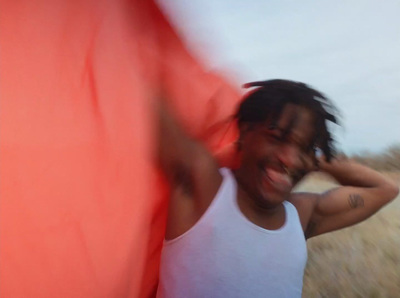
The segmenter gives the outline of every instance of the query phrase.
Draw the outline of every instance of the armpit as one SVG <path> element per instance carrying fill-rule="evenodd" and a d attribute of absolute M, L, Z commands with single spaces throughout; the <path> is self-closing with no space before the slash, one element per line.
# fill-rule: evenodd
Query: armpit
<path fill-rule="evenodd" d="M 187 166 L 181 164 L 177 164 L 174 168 L 173 183 L 175 187 L 181 187 L 185 194 L 190 196 L 194 194 L 194 187 L 193 178 L 189 169 Z"/>

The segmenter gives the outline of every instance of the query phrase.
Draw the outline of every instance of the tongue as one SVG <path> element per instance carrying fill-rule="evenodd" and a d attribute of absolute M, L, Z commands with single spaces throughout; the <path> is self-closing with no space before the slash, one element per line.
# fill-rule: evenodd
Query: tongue
<path fill-rule="evenodd" d="M 290 188 L 292 185 L 291 180 L 289 176 L 285 173 L 282 173 L 272 169 L 269 168 L 265 170 L 269 178 L 274 184 L 280 188 L 285 188 L 283 189 Z"/>

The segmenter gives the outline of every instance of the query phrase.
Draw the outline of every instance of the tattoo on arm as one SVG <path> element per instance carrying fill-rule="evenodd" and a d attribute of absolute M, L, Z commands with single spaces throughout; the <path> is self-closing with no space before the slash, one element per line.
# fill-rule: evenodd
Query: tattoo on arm
<path fill-rule="evenodd" d="M 312 221 L 311 220 L 308 224 L 306 229 L 304 233 L 306 238 L 307 240 L 307 238 L 311 237 L 315 230 L 317 225 L 316 222 Z"/>
<path fill-rule="evenodd" d="M 355 194 L 350 194 L 349 197 L 348 201 L 351 208 L 353 209 L 361 207 L 364 207 L 364 200 L 361 195 Z"/>

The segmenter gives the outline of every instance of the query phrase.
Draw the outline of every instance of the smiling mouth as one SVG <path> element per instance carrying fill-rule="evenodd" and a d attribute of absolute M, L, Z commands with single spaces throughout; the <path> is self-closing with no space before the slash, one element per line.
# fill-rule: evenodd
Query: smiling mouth
<path fill-rule="evenodd" d="M 264 166 L 263 168 L 262 166 L 263 177 L 268 183 L 270 185 L 277 190 L 282 191 L 280 192 L 290 191 L 292 187 L 293 183 L 292 179 L 287 168 L 282 166 L 276 167 L 272 167 Z"/>

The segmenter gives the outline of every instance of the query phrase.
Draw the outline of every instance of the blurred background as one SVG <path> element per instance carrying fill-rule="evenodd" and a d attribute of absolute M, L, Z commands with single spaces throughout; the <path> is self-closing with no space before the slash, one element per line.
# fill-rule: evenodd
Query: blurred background
<path fill-rule="evenodd" d="M 375 0 L 335 1 L 260 1 L 159 0 L 160 4 L 195 56 L 206 63 L 211 69 L 223 72 L 239 85 L 250 81 L 280 78 L 302 81 L 323 92 L 334 101 L 342 113 L 343 129 L 337 130 L 338 147 L 347 154 L 357 153 L 367 151 L 378 152 L 400 142 L 400 116 L 400 40 L 400 2 L 395 0 L 381 2 Z"/>
<path fill-rule="evenodd" d="M 358 225 L 316 237 L 307 241 L 308 251 L 308 259 L 304 278 L 303 297 L 389 297 L 394 298 L 399 297 L 400 293 L 400 195 L 375 215 Z M 322 192 L 336 186 L 336 182 L 320 174 L 315 174 L 307 178 L 297 187 L 296 191 Z M 383 175 L 388 176 L 394 180 L 400 185 L 400 171 L 382 171 Z"/>
<path fill-rule="evenodd" d="M 325 93 L 337 106 L 341 112 L 341 127 L 333 127 L 338 150 L 343 154 L 380 171 L 400 183 L 400 18 L 400 2 L 392 0 L 384 1 L 265 1 L 159 0 L 160 4 L 194 55 L 208 65 L 210 69 L 221 72 L 238 85 L 251 81 L 281 78 L 302 81 Z M 304 297 L 400 297 L 400 202 L 399 198 L 369 220 L 359 225 L 313 239 L 308 242 L 309 256 L 304 283 Z M 334 186 L 335 182 L 321 175 L 313 175 L 298 186 L 297 191 L 307 191 L 322 192 Z"/>

